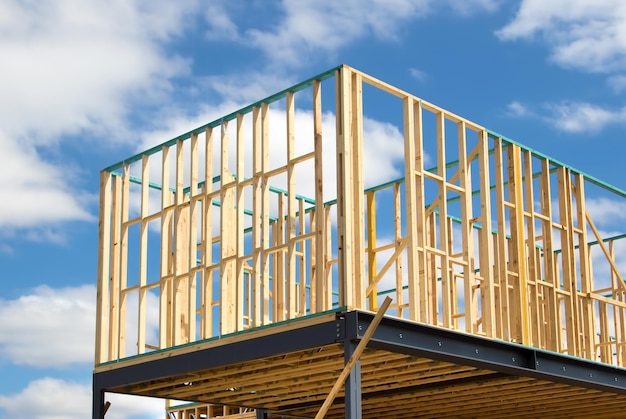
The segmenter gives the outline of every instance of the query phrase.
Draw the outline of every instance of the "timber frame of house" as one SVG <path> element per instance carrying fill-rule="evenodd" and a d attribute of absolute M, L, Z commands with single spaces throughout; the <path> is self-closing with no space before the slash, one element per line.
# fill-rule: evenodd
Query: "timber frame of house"
<path fill-rule="evenodd" d="M 344 64 L 101 171 L 97 319 L 93 419 L 103 418 L 106 391 L 193 402 L 168 409 L 177 418 L 222 417 L 314 417 L 373 319 L 385 295 L 394 299 L 326 417 L 366 418 L 461 417 L 623 417 L 626 406 L 626 283 L 620 272 L 619 250 L 626 235 L 606 234 L 592 211 L 598 204 L 623 203 L 626 193 L 601 181 Z M 395 153 L 380 152 L 395 146 Z"/>

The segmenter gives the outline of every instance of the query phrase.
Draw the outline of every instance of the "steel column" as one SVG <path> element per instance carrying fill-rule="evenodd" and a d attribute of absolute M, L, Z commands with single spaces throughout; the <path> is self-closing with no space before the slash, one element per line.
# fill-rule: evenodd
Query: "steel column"
<path fill-rule="evenodd" d="M 361 382 L 361 364 L 359 358 L 355 364 L 345 383 L 345 415 L 346 419 L 362 419 L 362 405 Z M 357 341 L 349 340 L 344 341 L 344 363 L 347 363 L 354 352 L 358 343 Z"/>
<path fill-rule="evenodd" d="M 92 393 L 93 391 L 92 400 L 92 419 L 104 419 L 105 392 L 98 383 L 96 376 L 94 375 L 92 385 Z"/>

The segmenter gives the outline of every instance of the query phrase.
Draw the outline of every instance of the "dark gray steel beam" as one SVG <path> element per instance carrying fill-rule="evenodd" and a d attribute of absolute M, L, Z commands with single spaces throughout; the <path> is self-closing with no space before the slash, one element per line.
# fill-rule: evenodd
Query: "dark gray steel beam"
<path fill-rule="evenodd" d="M 507 342 L 475 336 L 386 317 L 377 328 L 368 347 L 386 350 L 482 368 L 513 375 L 525 376 L 622 394 L 626 394 L 626 369 Z M 355 328 L 360 335 L 367 329 L 374 316 L 369 313 L 354 311 L 346 313 L 347 330 Z"/>
<path fill-rule="evenodd" d="M 330 321 L 314 325 L 232 343 L 225 345 L 200 350 L 105 371 L 94 373 L 94 387 L 98 383 L 99 388 L 103 391 L 139 383 L 157 380 L 211 368 L 240 363 L 252 360 L 332 344 L 344 339 L 344 322 L 341 318 L 334 321 Z"/>

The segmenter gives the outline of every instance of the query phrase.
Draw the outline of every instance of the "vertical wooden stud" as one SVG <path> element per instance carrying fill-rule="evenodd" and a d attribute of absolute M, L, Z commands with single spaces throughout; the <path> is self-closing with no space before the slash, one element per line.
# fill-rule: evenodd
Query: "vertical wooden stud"
<path fill-rule="evenodd" d="M 251 313 L 253 321 L 251 322 L 252 326 L 259 326 L 263 324 L 261 312 L 263 298 L 262 293 L 263 270 L 262 245 L 263 232 L 265 227 L 263 223 L 263 155 L 262 130 L 261 109 L 258 105 L 253 108 L 253 131 L 252 135 L 253 147 L 253 204 L 252 237 L 253 255 L 252 262 L 253 300 Z"/>
<path fill-rule="evenodd" d="M 416 150 L 416 128 L 415 103 L 413 97 L 405 97 L 403 101 L 404 141 L 404 149 L 405 159 L 404 163 L 405 173 L 406 236 L 407 244 L 407 264 L 409 319 L 418 320 L 421 307 L 420 290 L 424 284 L 420 284 L 418 257 L 418 212 L 422 212 L 424 208 L 419 208 L 417 204 L 418 187 L 416 173 L 416 163 L 418 158 Z M 400 282 L 398 301 L 401 302 L 402 287 Z"/>
<path fill-rule="evenodd" d="M 350 70 L 345 66 L 338 70 L 336 90 L 337 152 L 337 222 L 338 228 L 337 239 L 339 286 L 339 306 L 354 307 L 353 285 L 354 281 L 354 233 L 353 210 L 354 206 L 353 183 L 351 131 L 351 113 L 352 109 L 350 105 L 351 93 L 351 83 Z"/>
<path fill-rule="evenodd" d="M 223 121 L 221 127 L 221 158 L 220 181 L 221 190 L 220 219 L 221 256 L 220 269 L 220 334 L 232 333 L 237 330 L 235 307 L 236 288 L 236 237 L 235 233 L 236 229 L 235 188 L 233 177 L 228 168 L 229 148 L 228 121 Z"/>
<path fill-rule="evenodd" d="M 160 291 L 159 330 L 159 347 L 164 348 L 172 345 L 172 291 L 173 280 L 170 276 L 169 263 L 171 251 L 172 219 L 172 210 L 168 208 L 171 204 L 171 193 L 169 184 L 170 174 L 170 146 L 162 146 L 161 213 L 161 242 L 160 246 L 161 252 L 160 275 Z"/>
<path fill-rule="evenodd" d="M 367 286 L 369 287 L 376 282 L 375 281 L 377 269 L 376 244 L 376 208 L 375 191 L 367 191 L 366 196 L 367 224 L 367 243 L 368 265 L 368 279 Z M 369 310 L 375 311 L 378 307 L 377 298 L 377 288 L 375 285 L 367 297 L 368 299 Z"/>
<path fill-rule="evenodd" d="M 482 276 L 481 293 L 483 297 L 482 312 L 482 323 L 483 331 L 487 337 L 496 337 L 496 322 L 495 318 L 496 296 L 494 280 L 494 268 L 495 262 L 494 258 L 492 216 L 490 179 L 489 164 L 489 150 L 487 133 L 484 129 L 478 132 L 478 143 L 479 150 L 478 154 L 479 162 L 479 181 L 481 217 L 480 215 L 481 228 L 478 234 L 480 238 L 479 256 L 480 260 L 479 264 L 480 274 Z"/>
<path fill-rule="evenodd" d="M 564 326 L 566 330 L 567 340 L 567 353 L 575 357 L 578 353 L 577 326 L 578 321 L 576 300 L 577 298 L 576 279 L 574 255 L 574 237 L 572 215 L 571 184 L 570 173 L 568 169 L 560 166 L 557 170 L 558 183 L 559 211 L 560 224 L 562 229 L 561 234 L 561 252 L 562 262 L 563 284 L 566 297 L 565 302 L 565 322 Z"/>
<path fill-rule="evenodd" d="M 111 243 L 111 227 L 112 205 L 111 192 L 113 175 L 107 171 L 101 171 L 100 176 L 99 224 L 98 227 L 98 268 L 96 318 L 95 366 L 111 359 L 108 351 L 110 338 L 108 334 L 111 327 L 109 307 L 110 290 L 109 279 L 112 274 L 110 264 L 112 250 Z"/>
<path fill-rule="evenodd" d="M 119 359 L 120 311 L 120 266 L 121 254 L 122 200 L 122 176 L 113 176 L 113 183 L 112 212 L 112 235 L 111 239 L 112 243 L 110 265 L 109 286 L 109 317 L 110 321 L 109 342 L 109 346 L 108 351 L 110 360 Z"/>
<path fill-rule="evenodd" d="M 315 224 L 316 228 L 315 243 L 315 271 L 313 275 L 312 296 L 316 298 L 311 303 L 311 307 L 320 312 L 329 306 L 325 298 L 325 272 L 326 268 L 325 261 L 325 216 L 324 201 L 323 178 L 323 143 L 322 120 L 321 85 L 320 81 L 316 80 L 313 83 L 313 116 L 314 140 L 315 192 Z"/>
<path fill-rule="evenodd" d="M 450 261 L 449 257 L 451 249 L 448 248 L 449 233 L 448 226 L 447 189 L 445 129 L 445 116 L 443 111 L 439 111 L 436 116 L 437 136 L 437 162 L 438 174 L 440 178 L 438 190 L 439 210 L 438 218 L 439 236 L 439 243 L 442 253 L 441 262 L 442 303 L 443 325 L 446 328 L 452 328 L 452 313 L 454 305 L 452 299 L 452 284 L 453 278 L 450 271 Z"/>
<path fill-rule="evenodd" d="M 285 312 L 285 254 L 283 245 L 285 242 L 285 225 L 284 196 L 282 192 L 276 193 L 278 211 L 278 215 L 273 236 L 274 246 L 281 248 L 274 253 L 274 262 L 275 272 L 273 276 L 273 300 L 275 313 L 274 318 L 275 321 L 281 321 L 286 319 Z"/>
<path fill-rule="evenodd" d="M 173 285 L 174 289 L 173 310 L 174 319 L 173 328 L 173 344 L 178 345 L 189 341 L 189 247 L 189 214 L 190 208 L 185 196 L 184 187 L 184 169 L 185 165 L 184 156 L 184 143 L 181 139 L 176 142 L 176 157 L 175 170 L 176 176 L 174 222 L 175 226 L 174 237 L 174 272 Z"/>
<path fill-rule="evenodd" d="M 269 265 L 270 267 L 269 258 L 270 256 L 267 250 L 271 245 L 270 240 L 270 220 L 269 215 L 270 201 L 269 180 L 263 175 L 262 182 L 262 199 L 261 197 L 262 216 L 261 220 L 262 224 L 261 258 L 262 262 L 263 316 L 263 324 L 270 323 L 270 298 Z M 269 107 L 267 103 L 261 104 L 261 121 L 262 135 L 261 139 L 262 143 L 261 151 L 262 155 L 261 162 L 261 167 L 264 174 L 269 170 Z M 275 305 L 275 295 L 272 299 Z"/>
<path fill-rule="evenodd" d="M 425 184 L 424 180 L 425 160 L 425 155 L 423 147 L 422 105 L 421 101 L 416 101 L 414 104 L 413 116 L 414 120 L 413 129 L 415 133 L 415 206 L 414 211 L 416 212 L 415 223 L 415 232 L 417 235 L 417 256 L 416 261 L 417 267 L 418 295 L 419 299 L 418 306 L 418 321 L 433 324 L 437 323 L 437 317 L 429 317 L 429 302 L 427 268 L 427 220 L 425 214 Z"/>
<path fill-rule="evenodd" d="M 353 261 L 352 286 L 354 299 L 354 307 L 359 308 L 365 308 L 364 284 L 365 248 L 364 195 L 363 166 L 363 129 L 362 76 L 358 73 L 352 71 L 351 78 L 351 102 L 350 143 L 352 156 L 351 169 L 351 186 L 353 195 L 352 202 L 352 214 L 347 219 L 353 223 L 352 253 Z"/>
<path fill-rule="evenodd" d="M 521 343 L 525 345 L 530 345 L 530 328 L 528 294 L 528 269 L 527 264 L 528 254 L 525 236 L 525 229 L 523 189 L 523 178 L 521 156 L 521 151 L 518 145 L 512 144 L 508 146 L 509 168 L 510 179 L 509 184 L 509 194 L 515 209 L 511 211 L 510 221 L 511 227 L 511 241 L 514 251 L 508 256 L 511 263 L 517 270 L 518 278 L 516 282 L 519 288 L 517 293 L 519 298 L 517 304 L 519 308 L 519 318 L 521 330 Z"/>
<path fill-rule="evenodd" d="M 544 262 L 544 279 L 548 284 L 546 299 L 547 299 L 547 315 L 546 319 L 549 325 L 546 340 L 545 348 L 552 350 L 559 350 L 561 338 L 560 328 L 561 326 L 558 322 L 558 315 L 559 305 L 556 291 L 559 287 L 557 271 L 553 233 L 553 227 L 552 196 L 550 180 L 550 162 L 544 158 L 541 161 L 540 189 L 541 187 L 540 202 L 541 211 L 544 216 L 542 223 L 543 256 Z"/>
<path fill-rule="evenodd" d="M 137 341 L 138 349 L 138 353 L 141 354 L 145 352 L 146 344 L 146 297 L 147 267 L 148 257 L 147 253 L 148 241 L 148 222 L 145 220 L 149 213 L 149 155 L 145 154 L 142 157 L 141 194 L 140 212 L 141 217 L 140 228 L 139 268 L 138 312 L 138 337 Z"/>
<path fill-rule="evenodd" d="M 393 187 L 394 201 L 394 244 L 396 249 L 394 254 L 397 254 L 394 265 L 395 265 L 395 279 L 396 299 L 395 303 L 397 307 L 396 315 L 399 317 L 404 317 L 404 305 L 405 305 L 403 293 L 403 268 L 402 251 L 405 247 L 402 237 L 402 216 L 401 193 L 400 184 L 396 182 Z M 394 258 L 393 255 L 390 260 Z M 410 314 L 410 307 L 409 309 L 409 316 Z"/>
<path fill-rule="evenodd" d="M 586 207 L 584 185 L 584 176 L 578 173 L 574 175 L 574 186 L 573 184 L 576 206 L 576 210 L 577 228 L 580 230 L 578 244 L 578 263 L 580 268 L 581 286 L 582 295 L 579 301 L 582 307 L 582 329 L 580 330 L 582 339 L 581 346 L 582 352 L 577 355 L 595 361 L 595 328 L 593 320 L 595 313 L 593 306 L 593 302 L 589 296 L 593 291 L 593 281 L 591 275 L 591 265 L 590 267 L 591 256 L 588 245 Z M 575 291 L 578 292 L 578 286 Z"/>
<path fill-rule="evenodd" d="M 244 314 L 245 274 L 244 243 L 245 217 L 244 212 L 245 206 L 244 197 L 244 188 L 241 183 L 245 180 L 244 163 L 245 154 L 244 121 L 244 115 L 238 112 L 236 122 L 236 166 L 235 170 L 236 182 L 235 197 L 236 195 L 235 213 L 236 221 L 234 227 L 235 231 L 231 233 L 235 235 L 235 261 L 236 271 L 233 286 L 236 294 L 235 315 L 235 322 L 237 331 L 243 330 L 244 322 L 243 318 Z"/>
<path fill-rule="evenodd" d="M 496 308 L 497 318 L 498 338 L 506 340 L 510 340 L 514 334 L 512 333 L 509 312 L 508 270 L 506 229 L 506 214 L 504 190 L 504 169 L 502 140 L 498 138 L 494 144 L 495 182 L 496 190 L 497 238 L 497 275 L 499 288 L 495 306 Z"/>
<path fill-rule="evenodd" d="M 286 300 L 287 319 L 293 319 L 296 315 L 296 300 L 297 296 L 296 287 L 296 214 L 297 210 L 296 191 L 295 166 L 292 161 L 295 156 L 295 134 L 294 130 L 295 116 L 295 109 L 294 96 L 293 92 L 286 92 L 286 127 L 287 149 L 287 229 L 286 241 L 287 245 L 286 266 Z"/>
<path fill-rule="evenodd" d="M 526 211 L 529 214 L 526 227 L 528 233 L 526 241 L 527 259 L 527 286 L 528 306 L 524 309 L 528 310 L 529 318 L 529 343 L 535 347 L 539 347 L 540 338 L 539 312 L 539 303 L 538 299 L 539 285 L 540 278 L 536 276 L 538 262 L 536 259 L 536 252 L 535 239 L 537 235 L 535 226 L 536 222 L 534 204 L 535 206 L 533 182 L 532 154 L 528 151 L 522 151 L 522 163 L 525 176 L 523 180 Z"/>
<path fill-rule="evenodd" d="M 471 162 L 467 156 L 467 150 L 466 125 L 463 120 L 457 124 L 458 133 L 459 177 L 460 186 L 462 190 L 461 195 L 461 221 L 462 249 L 463 259 L 467 264 L 463 267 L 465 326 L 466 331 L 476 335 L 478 329 L 477 320 L 477 305 L 474 299 L 475 292 L 474 288 L 476 281 L 474 271 L 474 248 L 472 227 L 472 222 L 473 216 L 471 172 L 470 167 Z"/>
<path fill-rule="evenodd" d="M 119 344 L 118 351 L 120 359 L 125 357 L 126 343 L 126 329 L 127 324 L 126 320 L 127 294 L 123 291 L 127 288 L 128 268 L 128 225 L 130 197 L 130 168 L 129 164 L 124 164 L 122 171 L 121 217 L 120 221 L 121 225 L 119 268 L 119 315 L 118 319 L 119 325 Z"/>
<path fill-rule="evenodd" d="M 189 216 L 188 247 L 188 272 L 190 272 L 188 280 L 187 298 L 188 304 L 187 308 L 188 328 L 188 341 L 192 341 L 196 340 L 196 327 L 197 297 L 196 293 L 197 285 L 197 274 L 196 268 L 198 264 L 198 214 L 199 200 L 198 193 L 199 173 L 198 133 L 192 133 L 190 139 L 190 157 Z"/>
<path fill-rule="evenodd" d="M 205 131 L 205 170 L 204 189 L 203 212 L 203 259 L 204 271 L 202 283 L 201 313 L 201 338 L 206 339 L 213 336 L 213 278 L 214 272 L 212 268 L 213 262 L 213 200 L 210 196 L 213 188 L 213 128 L 207 127 Z"/>

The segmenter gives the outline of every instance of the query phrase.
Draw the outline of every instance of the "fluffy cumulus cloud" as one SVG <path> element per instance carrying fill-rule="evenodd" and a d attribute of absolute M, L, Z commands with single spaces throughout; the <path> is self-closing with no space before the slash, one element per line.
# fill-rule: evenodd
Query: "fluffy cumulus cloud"
<path fill-rule="evenodd" d="M 49 377 L 45 377 L 31 382 L 23 390 L 7 395 L 0 395 L 0 407 L 9 418 L 16 419 L 82 419 L 89 416 L 91 409 L 91 384 L 79 383 Z M 143 417 L 162 417 L 164 410 L 164 401 L 141 397 L 132 397 L 114 394 L 108 394 L 105 399 L 112 404 L 107 412 L 106 419 L 127 419 Z"/>
<path fill-rule="evenodd" d="M 512 101 L 506 106 L 506 111 L 509 116 L 516 117 L 524 117 L 530 115 L 531 112 L 526 105 L 518 101 Z"/>
<path fill-rule="evenodd" d="M 38 367 L 64 367 L 79 364 L 87 364 L 93 360 L 95 312 L 95 287 L 90 285 L 71 287 L 57 289 L 46 286 L 40 286 L 29 293 L 13 300 L 0 300 L 0 355 L 16 364 Z M 42 350 L 42 342 L 45 343 L 46 350 Z"/>
<path fill-rule="evenodd" d="M 619 109 L 611 109 L 602 106 L 584 102 L 564 102 L 557 104 L 550 104 L 546 105 L 549 116 L 545 119 L 559 130 L 571 133 L 594 133 L 598 132 L 609 125 L 621 123 L 626 123 L 626 107 Z"/>
<path fill-rule="evenodd" d="M 575 68 L 592 72 L 612 72 L 626 70 L 626 3 L 620 0 L 523 0 L 516 15 L 512 21 L 496 33 L 501 40 L 532 39 L 540 39 L 546 42 L 551 50 L 551 57 L 557 64 L 570 68 Z"/>
<path fill-rule="evenodd" d="M 619 74 L 621 75 L 615 75 L 608 78 L 607 81 L 608 85 L 613 89 L 615 93 L 620 93 L 626 90 L 626 75 Z"/>
<path fill-rule="evenodd" d="M 0 155 L 0 178 L 7 181 L 0 183 L 0 229 L 29 228 L 43 223 L 70 220 L 91 220 L 95 217 L 86 210 L 87 204 L 95 198 L 85 191 L 76 193 L 66 184 L 63 170 L 50 163 L 42 160 L 35 146 L 31 144 L 20 144 L 7 136 L 0 132 L 0 148 L 4 151 Z"/>
<path fill-rule="evenodd" d="M 9 0 L 0 6 L 0 51 L 4 62 L 0 70 L 0 90 L 3 94 L 0 112 L 3 130 L 12 136 L 20 135 L 34 143 L 46 142 L 57 135 L 89 128 L 114 129 L 125 110 L 125 102 L 134 94 L 155 94 L 153 90 L 166 88 L 168 79 L 185 71 L 186 63 L 179 57 L 168 57 L 160 45 L 181 32 L 185 8 L 166 1 L 117 1 L 107 2 L 66 0 L 60 1 L 25 2 Z"/>
<path fill-rule="evenodd" d="M 236 7 L 227 7 L 227 2 L 222 1 L 211 7 L 212 12 L 206 14 L 209 27 L 207 34 L 211 39 L 223 39 L 238 40 L 265 52 L 273 61 L 295 66 L 308 63 L 307 56 L 311 53 L 333 53 L 355 41 L 369 35 L 384 40 L 396 40 L 405 25 L 415 19 L 422 18 L 438 10 L 451 11 L 459 15 L 468 15 L 480 12 L 496 10 L 500 0 L 470 0 L 461 2 L 454 0 L 437 1 L 431 0 L 347 0 L 339 2 L 332 0 L 283 0 L 277 8 L 278 20 L 268 27 L 253 27 L 242 33 L 237 26 Z M 261 7 L 268 7 L 264 2 Z"/>
<path fill-rule="evenodd" d="M 422 70 L 415 68 L 410 68 L 409 70 L 409 74 L 415 79 L 420 82 L 422 82 L 426 80 L 428 76 L 426 72 Z"/>
<path fill-rule="evenodd" d="M 608 126 L 622 124 L 626 124 L 626 107 L 617 108 L 580 101 L 563 101 L 555 103 L 543 103 L 541 106 L 544 111 L 540 114 L 534 112 L 526 105 L 518 101 L 512 101 L 507 105 L 505 115 L 515 118 L 529 118 L 542 120 L 552 126 L 556 130 L 572 134 L 596 134 Z"/>
<path fill-rule="evenodd" d="M 606 75 L 608 87 L 618 94 L 626 90 L 626 25 L 626 2 L 619 0 L 522 0 L 515 16 L 509 23 L 495 33 L 501 41 L 529 40 L 543 43 L 549 48 L 551 61 L 566 69 L 575 69 L 590 73 Z M 626 122 L 626 108 L 612 109 L 603 105 L 570 100 L 559 103 L 546 103 L 548 117 L 544 119 L 558 130 L 573 133 L 597 133 L 609 125 Z M 514 101 L 514 107 L 509 106 L 514 116 L 535 116 L 521 111 Z"/>
<path fill-rule="evenodd" d="M 194 7 L 195 0 L 185 0 L 180 2 L 136 0 L 132 1 L 115 0 L 107 3 L 75 0 L 28 2 L 9 0 L 0 3 L 0 55 L 3 63 L 0 67 L 0 145 L 3 151 L 0 155 L 0 209 L 0 229 L 32 228 L 53 222 L 92 219 L 88 209 L 89 197 L 80 191 L 72 192 L 68 184 L 78 176 L 67 169 L 73 162 L 54 163 L 48 157 L 68 135 L 76 138 L 88 132 L 89 136 L 106 135 L 108 144 L 126 136 L 125 121 L 130 105 L 139 98 L 143 101 L 158 100 L 171 90 L 171 80 L 188 71 L 188 62 L 181 57 L 168 55 L 162 46 L 181 33 L 183 20 Z"/>
<path fill-rule="evenodd" d="M 626 219 L 626 202 L 607 198 L 595 198 L 586 200 L 586 208 L 596 225 L 608 228 L 613 228 L 617 229 L 623 224 Z"/>

